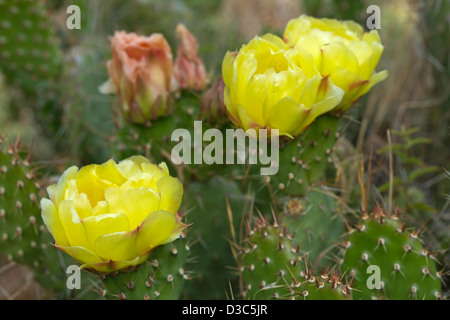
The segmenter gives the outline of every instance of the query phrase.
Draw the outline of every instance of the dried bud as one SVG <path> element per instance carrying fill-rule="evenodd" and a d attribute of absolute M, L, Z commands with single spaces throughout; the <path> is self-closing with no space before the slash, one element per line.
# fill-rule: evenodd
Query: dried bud
<path fill-rule="evenodd" d="M 212 86 L 205 91 L 201 99 L 200 104 L 200 116 L 202 120 L 205 120 L 212 124 L 216 124 L 221 125 L 228 121 L 228 117 L 226 113 L 226 107 L 224 101 L 224 89 L 225 85 L 221 76 Z"/>
<path fill-rule="evenodd" d="M 178 24 L 176 31 L 176 35 L 179 42 L 174 68 L 174 77 L 181 89 L 190 89 L 199 90 L 204 89 L 207 83 L 206 71 L 202 60 L 197 56 L 198 47 L 198 43 L 196 39 L 183 24 Z"/>

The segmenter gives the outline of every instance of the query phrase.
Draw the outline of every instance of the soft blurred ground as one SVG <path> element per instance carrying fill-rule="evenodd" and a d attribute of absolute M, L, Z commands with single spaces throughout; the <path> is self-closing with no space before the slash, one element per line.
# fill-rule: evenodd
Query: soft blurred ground
<path fill-rule="evenodd" d="M 39 299 L 44 296 L 43 289 L 39 287 L 31 271 L 26 267 L 18 265 L 13 262 L 8 262 L 6 258 L 0 255 L 0 300 L 30 300 Z"/>

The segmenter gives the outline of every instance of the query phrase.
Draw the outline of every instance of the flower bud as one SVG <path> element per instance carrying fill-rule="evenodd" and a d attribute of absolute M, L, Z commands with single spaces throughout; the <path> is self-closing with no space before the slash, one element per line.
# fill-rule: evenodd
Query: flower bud
<path fill-rule="evenodd" d="M 225 85 L 221 76 L 217 81 L 212 84 L 212 86 L 205 91 L 201 98 L 200 105 L 200 116 L 202 120 L 205 120 L 212 124 L 222 125 L 229 120 L 226 113 L 226 107 L 224 101 L 224 89 Z"/>
<path fill-rule="evenodd" d="M 170 97 L 173 64 L 170 46 L 161 34 L 153 34 L 148 37 L 140 36 L 134 33 L 127 33 L 120 31 L 111 37 L 112 57 L 107 64 L 110 79 L 99 89 L 103 93 L 117 93 L 119 97 L 122 113 L 131 122 L 141 124 L 169 114 L 171 110 Z"/>
<path fill-rule="evenodd" d="M 202 60 L 197 56 L 198 48 L 198 44 L 196 39 L 183 24 L 179 24 L 176 29 L 176 35 L 179 42 L 174 68 L 174 77 L 181 89 L 189 89 L 200 90 L 206 87 L 207 81 L 206 71 Z"/>

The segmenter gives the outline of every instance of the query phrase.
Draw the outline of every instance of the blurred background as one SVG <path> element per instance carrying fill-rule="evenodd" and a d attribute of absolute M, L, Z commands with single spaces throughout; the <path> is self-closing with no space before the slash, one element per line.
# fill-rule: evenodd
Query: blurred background
<path fill-rule="evenodd" d="M 366 8 L 374 3 L 381 8 L 381 28 L 379 32 L 385 49 L 377 70 L 388 69 L 389 77 L 361 99 L 348 116 L 350 122 L 339 144 L 336 160 L 339 178 L 334 183 L 344 190 L 357 184 L 358 170 L 361 157 L 367 164 L 371 158 L 371 182 L 381 196 L 387 194 L 389 177 L 389 155 L 388 130 L 393 156 L 394 193 L 398 205 L 419 225 L 425 225 L 428 230 L 430 246 L 438 242 L 447 250 L 449 243 L 450 207 L 450 180 L 447 172 L 450 168 L 450 1 L 444 0 L 277 0 L 126 0 L 49 0 L 43 2 L 51 28 L 51 46 L 60 53 L 53 55 L 50 64 L 63 66 L 44 82 L 30 74 L 24 64 L 20 80 L 11 75 L 12 63 L 2 58 L 0 77 L 0 133 L 14 139 L 20 131 L 23 145 L 33 145 L 33 157 L 38 165 L 50 165 L 57 173 L 69 164 L 101 163 L 110 157 L 110 147 L 114 131 L 114 121 L 111 110 L 116 98 L 99 94 L 98 88 L 107 78 L 106 62 L 111 56 L 108 37 L 118 29 L 148 35 L 155 32 L 162 33 L 171 45 L 174 55 L 176 46 L 175 26 L 182 22 L 198 39 L 200 56 L 204 61 L 211 80 L 220 75 L 222 59 L 227 50 L 235 50 L 255 36 L 267 32 L 281 35 L 288 20 L 303 14 L 341 19 L 351 19 L 365 26 L 367 17 Z M 40 290 L 26 273 L 3 261 L 0 256 L 0 299 L 39 297 Z M 81 8 L 82 30 L 67 30 L 67 6 L 75 4 Z M 354 190 L 347 195 L 351 200 L 358 197 L 358 191 Z M 450 266 L 448 252 L 442 263 Z M 10 281 L 13 274 L 26 275 Z M 0 16 L 8 16 L 4 11 Z"/>

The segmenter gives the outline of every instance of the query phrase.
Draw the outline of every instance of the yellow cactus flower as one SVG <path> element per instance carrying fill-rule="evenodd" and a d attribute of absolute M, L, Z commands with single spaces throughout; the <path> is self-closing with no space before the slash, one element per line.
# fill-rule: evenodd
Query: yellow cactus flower
<path fill-rule="evenodd" d="M 224 99 L 228 114 L 233 123 L 244 130 L 251 129 L 279 129 L 279 134 L 292 138 L 298 135 L 303 131 L 319 116 L 333 109 L 342 99 L 343 91 L 329 81 L 329 77 L 323 77 L 313 68 L 311 63 L 297 58 L 301 56 L 296 48 L 291 48 L 285 44 L 281 38 L 271 34 L 267 34 L 261 37 L 255 37 L 237 52 L 228 52 L 224 58 L 222 67 L 223 79 L 225 84 Z"/>
<path fill-rule="evenodd" d="M 301 55 L 300 59 L 307 61 L 312 61 L 315 68 L 322 76 L 329 76 L 333 83 L 344 90 L 345 94 L 339 106 L 333 110 L 333 113 L 342 113 L 349 109 L 361 96 L 365 94 L 376 84 L 386 79 L 389 73 L 385 70 L 377 73 L 374 72 L 384 48 L 376 29 L 366 33 L 358 23 L 351 21 L 340 21 L 333 19 L 319 19 L 303 15 L 298 18 L 288 21 L 283 37 L 287 45 L 297 48 Z"/>
<path fill-rule="evenodd" d="M 42 198 L 41 203 L 43 221 L 55 240 L 55 246 L 81 263 L 81 267 L 100 273 L 108 273 L 119 270 L 129 269 L 144 262 L 154 247 L 176 240 L 186 226 L 182 223 L 177 212 L 182 201 L 183 187 L 178 179 L 170 176 L 166 164 L 162 163 L 157 166 L 142 156 L 136 156 L 124 160 L 117 164 L 112 159 L 101 165 L 89 165 L 79 169 L 75 166 L 68 168 L 59 179 L 58 183 L 47 187 L 50 199 Z"/>

